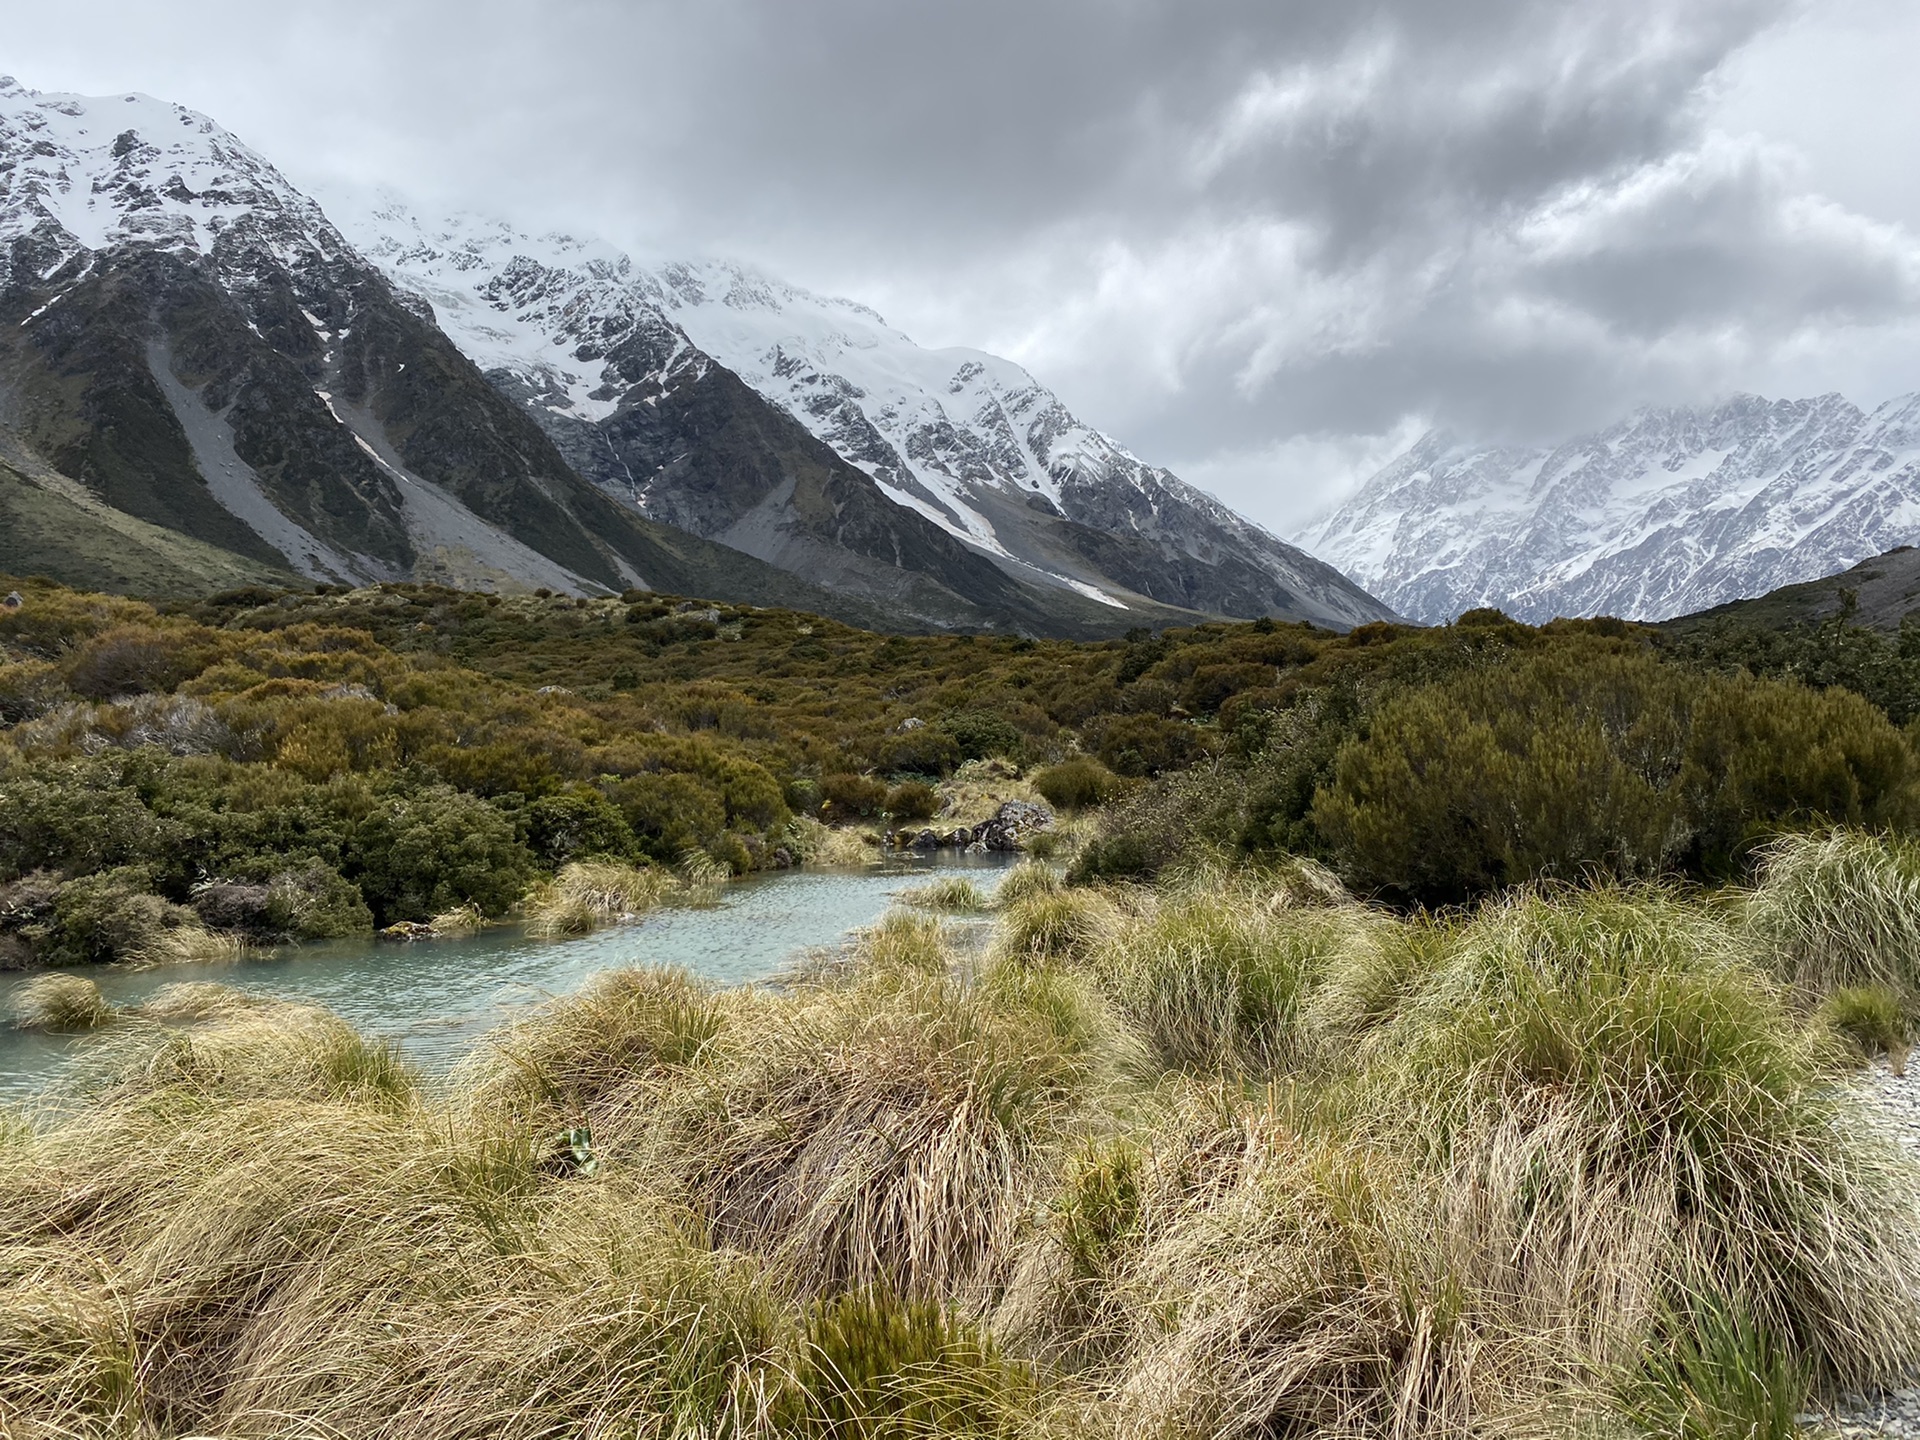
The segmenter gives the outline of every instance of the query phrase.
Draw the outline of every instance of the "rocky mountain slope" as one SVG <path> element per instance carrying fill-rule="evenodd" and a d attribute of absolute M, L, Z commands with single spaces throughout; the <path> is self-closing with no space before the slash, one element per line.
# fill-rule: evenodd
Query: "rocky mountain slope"
<path fill-rule="evenodd" d="M 1669 620 L 1662 627 L 1673 634 L 1686 635 L 1724 625 L 1751 630 L 1778 631 L 1797 626 L 1811 625 L 1845 616 L 1849 624 L 1898 633 L 1909 614 L 1920 614 L 1920 548 L 1904 546 L 1868 559 L 1841 572 L 1782 587 L 1756 598 L 1742 599 Z"/>
<path fill-rule="evenodd" d="M 1703 409 L 1648 409 L 1606 430 L 1549 450 L 1489 449 L 1464 444 L 1441 432 L 1431 433 L 1298 539 L 1410 618 L 1436 624 L 1486 604 L 1531 621 L 1598 614 L 1662 620 L 1825 575 L 1920 538 L 1920 395 L 1902 397 L 1866 414 L 1838 394 L 1808 400 L 1770 401 L 1746 395 Z"/>
<path fill-rule="evenodd" d="M 426 221 L 392 197 L 330 206 L 357 246 L 403 288 L 424 298 L 455 343 L 534 415 L 581 472 L 655 517 L 844 586 L 862 583 L 861 569 L 844 552 L 957 578 L 962 555 L 987 559 L 1013 581 L 1067 593 L 1115 611 L 1150 615 L 1155 605 L 1211 613 L 1308 619 L 1342 628 L 1390 613 L 1335 572 L 1083 424 L 1020 367 L 977 350 L 923 350 L 861 304 L 816 296 L 727 263 L 642 265 L 613 248 L 558 235 L 539 237 L 470 217 Z M 752 458 L 773 449 L 805 450 L 748 406 L 740 383 L 873 483 L 838 480 L 832 528 L 812 518 L 823 492 Z M 723 467 L 705 466 L 689 435 L 712 436 L 716 426 L 736 439 Z"/>
<path fill-rule="evenodd" d="M 43 95 L 0 81 L 0 436 L 10 457 L 10 530 L 0 537 L 0 566 L 61 573 L 62 535 L 76 513 L 56 492 L 62 479 L 95 507 L 198 543 L 173 552 L 164 588 L 175 589 L 197 569 L 210 585 L 263 572 L 353 583 L 398 579 L 590 592 L 640 587 L 821 611 L 862 624 L 899 623 L 899 615 L 643 515 L 578 475 L 524 409 L 503 397 L 441 332 L 424 305 L 397 292 L 272 165 L 202 116 L 149 98 Z M 80 584 L 100 578 L 76 555 L 67 566 Z"/>

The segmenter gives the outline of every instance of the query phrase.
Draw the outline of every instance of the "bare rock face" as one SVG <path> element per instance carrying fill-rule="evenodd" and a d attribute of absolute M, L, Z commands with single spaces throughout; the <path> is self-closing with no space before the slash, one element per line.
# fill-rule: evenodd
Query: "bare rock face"
<path fill-rule="evenodd" d="M 897 831 L 891 840 L 895 846 L 923 851 L 951 848 L 983 853 L 1022 851 L 1032 835 L 1053 828 L 1054 814 L 1044 803 L 1011 800 L 1003 803 L 992 817 L 976 826 L 959 828 L 943 834 L 928 827 L 912 834 Z"/>
<path fill-rule="evenodd" d="M 1902 545 L 1920 543 L 1920 395 L 1905 395 L 1866 414 L 1838 394 L 1787 402 L 1742 395 L 1710 408 L 1645 410 L 1610 428 L 1548 450 L 1475 446 L 1433 431 L 1299 539 L 1402 613 L 1422 623 L 1443 623 L 1474 607 L 1493 606 L 1527 622 L 1599 614 L 1658 621 L 1825 576 Z"/>

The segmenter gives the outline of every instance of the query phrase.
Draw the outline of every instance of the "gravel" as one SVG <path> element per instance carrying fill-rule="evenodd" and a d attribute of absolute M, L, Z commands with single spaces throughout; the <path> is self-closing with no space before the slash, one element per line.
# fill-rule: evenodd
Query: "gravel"
<path fill-rule="evenodd" d="M 1920 1440 L 1920 1384 L 1907 1388 L 1864 1396 L 1847 1395 L 1830 1411 L 1802 1417 L 1821 1436 L 1858 1437 L 1887 1437 L 1891 1440 Z M 1904 1076 L 1893 1075 L 1885 1061 L 1874 1061 L 1865 1084 L 1883 1108 L 1888 1124 L 1905 1147 L 1920 1153 L 1920 1055 L 1916 1055 Z"/>

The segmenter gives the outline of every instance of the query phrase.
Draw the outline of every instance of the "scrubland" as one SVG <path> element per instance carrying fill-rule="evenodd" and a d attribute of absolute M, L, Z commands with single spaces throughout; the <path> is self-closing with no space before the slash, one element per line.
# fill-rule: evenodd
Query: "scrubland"
<path fill-rule="evenodd" d="M 98 1025 L 75 1081 L 0 1137 L 0 1425 L 21 1436 L 1784 1436 L 1819 1395 L 1896 1379 L 1920 1357 L 1920 1175 L 1849 1081 L 1864 1052 L 1827 1003 L 1833 995 L 1878 986 L 1905 1034 L 1920 974 L 1905 915 L 1909 851 L 1854 831 L 1775 840 L 1756 885 L 1709 895 L 1639 884 L 1527 885 L 1450 912 L 1401 913 L 1355 900 L 1323 866 L 1193 864 L 1146 886 L 1067 887 L 1040 865 L 1011 872 L 996 896 L 939 892 L 867 931 L 849 958 L 766 987 L 721 990 L 673 970 L 614 971 L 494 1035 L 454 1076 L 430 1084 L 323 1012 L 187 985 L 105 1018 L 80 994 L 48 998 L 49 1014 Z M 940 909 L 996 906 L 986 948 L 951 945 Z"/>

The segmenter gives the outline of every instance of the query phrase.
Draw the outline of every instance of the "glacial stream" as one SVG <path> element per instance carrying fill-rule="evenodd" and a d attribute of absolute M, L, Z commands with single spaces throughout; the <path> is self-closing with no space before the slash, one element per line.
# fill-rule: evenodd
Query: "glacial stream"
<path fill-rule="evenodd" d="M 637 965 L 677 966 L 724 984 L 765 981 L 813 948 L 834 946 L 890 909 L 898 892 L 934 874 L 963 870 L 999 871 L 1011 857 L 943 854 L 861 871 L 806 870 L 750 876 L 724 887 L 713 906 L 662 909 L 635 923 L 568 940 L 533 940 L 517 925 L 496 926 L 471 937 L 402 944 L 364 940 L 287 947 L 236 963 L 131 970 L 114 967 L 74 967 L 62 972 L 94 979 L 110 1004 L 130 1007 L 166 984 L 210 980 L 250 993 L 323 1004 L 367 1035 L 393 1041 L 408 1060 L 430 1073 L 443 1072 L 487 1032 L 518 1011 L 574 990 L 599 971 Z M 58 1076 L 88 1037 L 14 1028 L 13 995 L 29 974 L 0 974 L 0 1103 L 25 1101 Z M 998 876 L 985 872 L 977 880 L 989 890 Z"/>

